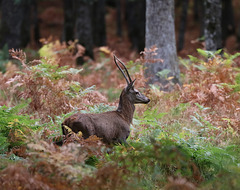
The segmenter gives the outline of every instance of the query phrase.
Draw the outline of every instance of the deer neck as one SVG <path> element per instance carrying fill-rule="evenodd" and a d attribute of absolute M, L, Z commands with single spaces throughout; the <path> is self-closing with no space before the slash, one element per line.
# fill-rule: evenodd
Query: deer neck
<path fill-rule="evenodd" d="M 117 110 L 117 111 L 125 121 L 127 121 L 128 124 L 131 124 L 132 122 L 133 116 L 135 109 L 135 107 L 133 103 L 127 98 L 121 95 L 120 97 L 119 104 Z"/>

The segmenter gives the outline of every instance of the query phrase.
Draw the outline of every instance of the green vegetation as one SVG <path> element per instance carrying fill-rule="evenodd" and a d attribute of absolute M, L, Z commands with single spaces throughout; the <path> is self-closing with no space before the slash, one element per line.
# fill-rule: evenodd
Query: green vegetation
<path fill-rule="evenodd" d="M 36 130 L 38 127 L 38 121 L 36 120 L 31 120 L 29 116 L 27 115 L 17 115 L 20 109 L 21 109 L 27 106 L 27 104 L 21 103 L 23 104 L 18 104 L 17 106 L 9 108 L 5 106 L 1 106 L 0 109 L 0 119 L 1 117 L 0 124 L 0 147 L 1 153 L 5 153 L 6 152 L 8 147 L 10 148 L 24 144 L 25 140 L 27 139 L 30 132 L 30 130 Z"/>
<path fill-rule="evenodd" d="M 70 56 L 69 49 L 58 43 L 52 43 L 47 49 L 49 55 L 54 55 L 54 61 L 46 59 L 38 60 L 26 63 L 26 57 L 22 51 L 12 51 L 11 56 L 20 61 L 23 66 L 21 70 L 10 71 L 16 66 L 10 64 L 5 73 L 0 75 L 1 95 L 0 106 L 0 183 L 3 184 L 3 189 L 28 189 L 32 187 L 38 189 L 169 189 L 240 189 L 240 142 L 239 138 L 240 114 L 240 82 L 239 68 L 234 66 L 234 60 L 238 55 L 229 55 L 225 53 L 222 58 L 215 53 L 198 50 L 202 58 L 190 56 L 190 60 L 180 60 L 184 70 L 182 77 L 183 87 L 176 86 L 176 89 L 168 93 L 160 91 L 157 86 L 152 86 L 144 92 L 151 100 L 150 105 L 137 105 L 127 147 L 120 145 L 112 147 L 104 145 L 97 137 L 93 136 L 85 140 L 76 134 L 72 134 L 61 148 L 52 143 L 61 138 L 61 123 L 65 118 L 78 111 L 84 113 L 88 112 L 97 113 L 116 109 L 117 102 L 107 102 L 108 98 L 114 101 L 119 99 L 114 93 L 119 92 L 119 85 L 122 83 L 117 74 L 109 55 L 100 54 L 103 65 L 97 69 L 93 63 L 89 63 L 82 68 L 77 68 L 70 62 L 75 59 Z M 142 63 L 129 62 L 130 73 L 135 73 L 138 87 L 144 84 Z M 66 59 L 67 55 L 71 58 L 68 63 Z M 101 81 L 111 81 L 110 85 Z M 103 96 L 104 91 L 108 97 Z M 103 75 L 107 71 L 109 75 Z"/>

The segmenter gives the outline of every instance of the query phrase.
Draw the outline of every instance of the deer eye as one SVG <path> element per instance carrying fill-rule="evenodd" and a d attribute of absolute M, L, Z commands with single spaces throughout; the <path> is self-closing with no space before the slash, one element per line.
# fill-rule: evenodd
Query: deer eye
<path fill-rule="evenodd" d="M 141 94 L 139 92 L 135 92 L 136 96 L 137 95 Z"/>

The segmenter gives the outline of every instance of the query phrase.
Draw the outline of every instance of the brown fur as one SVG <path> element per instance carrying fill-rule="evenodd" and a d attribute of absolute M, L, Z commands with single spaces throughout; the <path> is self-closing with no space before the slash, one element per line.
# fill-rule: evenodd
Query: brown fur
<path fill-rule="evenodd" d="M 68 126 L 73 132 L 78 133 L 80 130 L 82 133 L 84 138 L 87 138 L 92 135 L 95 135 L 102 139 L 103 142 L 109 144 L 121 143 L 125 143 L 129 135 L 130 131 L 130 125 L 132 121 L 135 108 L 134 103 L 134 99 L 129 96 L 129 92 L 126 87 L 122 92 L 120 98 L 118 109 L 115 111 L 106 112 L 98 114 L 82 114 L 78 113 L 71 116 L 64 121 L 62 124 L 63 135 L 67 135 L 68 133 L 64 126 L 64 125 Z M 144 96 L 146 98 L 145 103 L 150 101 Z"/>

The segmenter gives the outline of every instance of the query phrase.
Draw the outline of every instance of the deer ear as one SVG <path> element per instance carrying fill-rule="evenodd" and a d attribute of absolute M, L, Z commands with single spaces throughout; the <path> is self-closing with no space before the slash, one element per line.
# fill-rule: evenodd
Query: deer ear
<path fill-rule="evenodd" d="M 129 83 L 127 87 L 127 91 L 128 91 L 132 88 L 134 87 L 134 82 L 135 84 L 136 79 L 135 79 Z"/>

